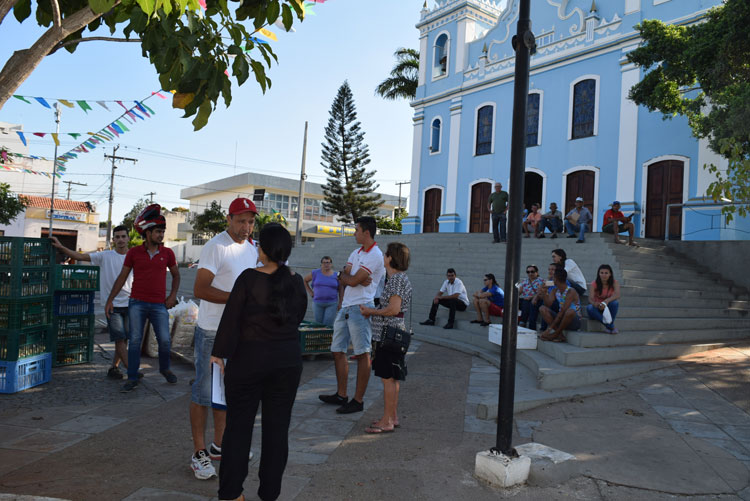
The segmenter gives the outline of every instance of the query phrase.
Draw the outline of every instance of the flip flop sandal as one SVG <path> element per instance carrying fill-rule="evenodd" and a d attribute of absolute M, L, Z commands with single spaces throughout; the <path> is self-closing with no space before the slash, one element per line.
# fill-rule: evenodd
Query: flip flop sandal
<path fill-rule="evenodd" d="M 558 332 L 549 340 L 552 342 L 558 343 L 562 342 L 566 342 L 566 337 L 563 332 Z"/>
<path fill-rule="evenodd" d="M 374 434 L 389 433 L 394 432 L 395 428 L 387 429 L 377 426 L 372 426 L 365 429 L 365 432 L 369 434 Z"/>
<path fill-rule="evenodd" d="M 371 425 L 374 426 L 376 426 L 379 421 L 380 420 L 374 420 L 376 421 L 372 421 Z M 394 424 L 394 428 L 400 428 L 400 424 Z"/>

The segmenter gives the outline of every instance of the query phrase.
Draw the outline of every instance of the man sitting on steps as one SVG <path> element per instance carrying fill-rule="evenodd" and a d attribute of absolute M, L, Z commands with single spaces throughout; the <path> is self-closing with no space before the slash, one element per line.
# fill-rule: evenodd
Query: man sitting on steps
<path fill-rule="evenodd" d="M 439 291 L 433 299 L 433 303 L 427 320 L 420 322 L 420 325 L 434 325 L 438 307 L 441 305 L 449 309 L 449 319 L 443 328 L 450 329 L 454 327 L 456 311 L 465 311 L 469 303 L 467 292 L 465 287 L 461 280 L 456 277 L 456 273 L 453 268 L 449 268 L 446 273 L 447 278 Z"/>

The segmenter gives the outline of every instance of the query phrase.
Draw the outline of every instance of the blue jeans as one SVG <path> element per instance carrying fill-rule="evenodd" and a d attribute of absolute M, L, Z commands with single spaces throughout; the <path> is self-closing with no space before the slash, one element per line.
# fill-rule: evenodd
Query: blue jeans
<path fill-rule="evenodd" d="M 323 324 L 332 328 L 336 316 L 338 303 L 334 301 L 335 302 L 313 302 L 313 309 L 315 320 L 315 322 Z"/>
<path fill-rule="evenodd" d="M 587 313 L 589 318 L 603 323 L 603 314 L 596 306 L 589 304 L 587 307 Z M 619 308 L 619 304 L 616 300 L 612 301 L 608 304 L 608 308 L 612 317 L 612 322 L 609 324 L 603 324 L 609 329 L 614 329 L 614 322 Z"/>
<path fill-rule="evenodd" d="M 527 322 L 527 327 L 532 330 L 536 330 L 536 322 L 538 315 L 539 309 L 539 305 L 534 305 L 530 299 L 520 299 L 521 319 L 522 322 Z"/>
<path fill-rule="evenodd" d="M 165 303 L 150 303 L 131 298 L 129 304 L 130 338 L 128 348 L 128 380 L 137 381 L 140 362 L 141 347 L 146 319 L 150 321 L 157 338 L 159 349 L 159 371 L 163 372 L 170 369 L 170 357 L 171 339 L 169 329 L 169 316 Z"/>
<path fill-rule="evenodd" d="M 502 241 L 506 241 L 506 227 L 507 217 L 506 213 L 497 214 L 493 213 L 492 217 L 493 237 L 495 242 Z"/>
<path fill-rule="evenodd" d="M 566 221 L 565 224 L 566 229 L 569 235 L 575 236 L 575 233 L 579 233 L 578 240 L 583 241 L 585 240 L 585 235 L 584 235 L 588 228 L 588 224 L 586 223 L 577 224 L 573 225 L 570 221 Z"/>
<path fill-rule="evenodd" d="M 560 233 L 563 230 L 561 221 L 557 218 L 543 218 L 541 222 L 541 233 L 544 233 L 544 229 L 548 229 L 552 234 Z"/>

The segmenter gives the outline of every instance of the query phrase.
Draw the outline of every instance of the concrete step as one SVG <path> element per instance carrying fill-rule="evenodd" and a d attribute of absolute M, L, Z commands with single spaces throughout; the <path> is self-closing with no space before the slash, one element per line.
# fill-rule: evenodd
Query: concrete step
<path fill-rule="evenodd" d="M 647 278 L 624 278 L 621 282 L 622 286 L 650 288 L 664 289 L 669 288 L 708 291 L 708 292 L 719 291 L 728 291 L 727 285 L 705 281 L 694 281 L 675 279 L 663 280 Z"/>
<path fill-rule="evenodd" d="M 686 289 L 680 288 L 665 288 L 650 286 L 638 286 L 630 284 L 621 286 L 621 297 L 653 297 L 676 298 L 701 299 L 702 298 L 730 301 L 734 299 L 738 299 L 731 291 L 727 290 L 714 289 L 710 290 L 703 290 L 695 288 Z"/>
<path fill-rule="evenodd" d="M 725 347 L 727 342 L 688 343 L 676 344 L 650 345 L 620 346 L 596 348 L 584 348 L 566 343 L 557 343 L 540 340 L 536 350 L 551 357 L 564 366 L 592 366 L 650 360 L 671 359 L 687 355 Z"/>
<path fill-rule="evenodd" d="M 731 340 L 750 339 L 750 329 L 726 329 L 720 330 L 692 329 L 690 330 L 662 330 L 632 331 L 622 332 L 617 335 L 588 331 L 569 331 L 566 335 L 568 344 L 584 348 L 596 348 L 616 346 L 651 345 L 662 345 L 672 343 L 697 343 L 710 342 L 718 340 Z"/>
<path fill-rule="evenodd" d="M 614 321 L 618 329 L 622 332 L 630 331 L 661 330 L 704 329 L 712 330 L 721 329 L 750 329 L 750 322 L 745 318 L 709 318 L 703 317 L 691 318 L 673 317 L 651 318 L 618 318 Z M 588 326 L 597 326 L 597 331 L 599 323 L 588 319 L 583 319 L 582 326 L 582 330 L 588 331 L 593 330 Z"/>

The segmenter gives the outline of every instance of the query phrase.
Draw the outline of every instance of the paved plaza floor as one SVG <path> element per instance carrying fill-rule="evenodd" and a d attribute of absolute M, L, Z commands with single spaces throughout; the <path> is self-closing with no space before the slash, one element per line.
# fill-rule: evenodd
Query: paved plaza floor
<path fill-rule="evenodd" d="M 750 344 L 694 355 L 671 367 L 618 382 L 599 395 L 573 398 L 515 414 L 514 446 L 534 441 L 570 454 L 576 458 L 560 464 L 549 462 L 534 463 L 528 484 L 503 490 L 490 487 L 473 476 L 475 454 L 495 445 L 496 422 L 476 418 L 476 405 L 497 389 L 498 370 L 480 359 L 424 342 L 415 342 L 408 357 L 409 375 L 402 388 L 399 412 L 401 427 L 394 434 L 366 435 L 363 429 L 382 412 L 381 382 L 373 376 L 367 391 L 364 413 L 337 415 L 334 407 L 319 403 L 317 395 L 335 390 L 332 358 L 326 356 L 306 361 L 290 430 L 290 453 L 280 500 L 473 499 L 675 499 L 689 495 L 705 499 L 750 499 Z M 17 394 L 0 396 L 0 499 L 129 500 L 215 500 L 218 481 L 197 481 L 188 466 L 192 448 L 188 415 L 191 365 L 173 361 L 179 384 L 169 386 L 159 374 L 155 359 L 144 358 L 145 379 L 135 392 L 119 393 L 121 383 L 104 378 L 112 346 L 99 334 L 94 363 L 55 369 L 50 383 Z M 247 499 L 256 499 L 260 433 L 254 435 L 255 454 L 245 486 Z M 349 389 L 353 392 L 355 371 L 352 365 Z"/>

